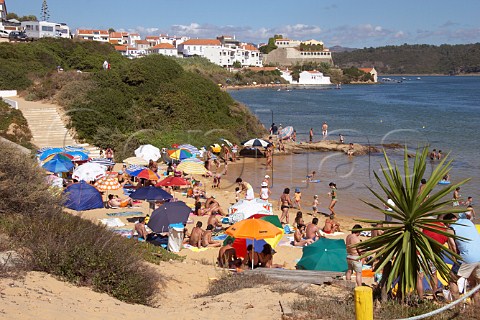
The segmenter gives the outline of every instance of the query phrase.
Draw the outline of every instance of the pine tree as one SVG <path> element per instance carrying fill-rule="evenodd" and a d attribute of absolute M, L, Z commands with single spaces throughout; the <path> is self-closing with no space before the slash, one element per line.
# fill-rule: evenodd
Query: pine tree
<path fill-rule="evenodd" d="M 44 21 L 48 21 L 50 17 L 50 14 L 48 8 L 47 1 L 45 0 L 43 0 L 41 11 L 41 20 Z"/>

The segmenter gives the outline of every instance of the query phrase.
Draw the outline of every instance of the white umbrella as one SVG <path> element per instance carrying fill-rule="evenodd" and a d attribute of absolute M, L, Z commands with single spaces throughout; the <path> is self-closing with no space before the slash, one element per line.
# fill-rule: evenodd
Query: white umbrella
<path fill-rule="evenodd" d="M 81 165 L 76 169 L 73 171 L 72 178 L 79 181 L 83 180 L 86 181 L 93 181 L 105 176 L 106 170 L 107 170 L 106 166 L 93 162 L 88 162 L 86 163 Z"/>
<path fill-rule="evenodd" d="M 135 155 L 138 157 L 143 159 L 147 161 L 151 160 L 156 161 L 161 157 L 160 149 L 152 145 L 148 144 L 147 145 L 143 145 L 139 147 L 135 150 Z"/>
<path fill-rule="evenodd" d="M 253 215 L 258 214 L 265 214 L 269 215 L 273 214 L 273 208 L 271 203 L 265 200 L 260 199 L 256 198 L 252 200 L 245 200 L 243 199 L 231 206 L 228 210 L 230 220 L 231 224 L 242 220 L 247 219 Z"/>
<path fill-rule="evenodd" d="M 256 138 L 252 139 L 251 139 L 242 143 L 243 146 L 250 147 L 262 147 L 266 148 L 270 143 L 262 139 Z"/>

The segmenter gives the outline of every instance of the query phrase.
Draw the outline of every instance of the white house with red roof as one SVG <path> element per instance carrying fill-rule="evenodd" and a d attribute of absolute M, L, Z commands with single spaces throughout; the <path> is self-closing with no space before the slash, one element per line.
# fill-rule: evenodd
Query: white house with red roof
<path fill-rule="evenodd" d="M 116 51 L 129 58 L 136 58 L 140 55 L 137 49 L 137 48 L 131 46 L 125 45 L 116 45 L 114 47 Z"/>
<path fill-rule="evenodd" d="M 373 77 L 373 82 L 378 82 L 378 74 L 375 68 L 374 67 L 370 67 L 368 68 L 357 68 L 360 70 L 366 73 L 370 73 Z"/>
<path fill-rule="evenodd" d="M 103 42 L 109 42 L 109 33 L 107 30 L 89 29 L 77 29 L 75 35 L 75 37 L 80 39 L 87 40 Z"/>
<path fill-rule="evenodd" d="M 113 44 L 117 44 L 121 45 L 126 44 L 128 43 L 128 39 L 129 33 L 127 32 L 111 32 L 109 35 L 109 42 Z"/>
<path fill-rule="evenodd" d="M 166 56 L 170 56 L 177 57 L 178 55 L 177 47 L 176 49 L 172 44 L 168 43 L 160 43 L 149 49 L 149 53 L 156 54 L 161 54 Z"/>
<path fill-rule="evenodd" d="M 128 39 L 128 44 L 132 46 L 134 46 L 136 45 L 136 41 L 142 40 L 140 34 L 136 33 L 130 33 Z"/>

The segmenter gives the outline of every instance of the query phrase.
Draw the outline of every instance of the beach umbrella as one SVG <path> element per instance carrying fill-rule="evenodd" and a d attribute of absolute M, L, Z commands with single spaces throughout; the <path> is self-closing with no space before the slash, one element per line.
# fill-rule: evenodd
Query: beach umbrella
<path fill-rule="evenodd" d="M 164 201 L 169 200 L 173 198 L 174 197 L 164 190 L 163 189 L 152 186 L 148 186 L 146 187 L 142 187 L 133 192 L 130 196 L 130 198 L 137 200 L 152 201 Z"/>
<path fill-rule="evenodd" d="M 84 147 L 78 146 L 68 146 L 64 147 L 64 149 L 67 153 L 68 152 L 78 151 L 81 152 L 88 153 Z"/>
<path fill-rule="evenodd" d="M 236 223 L 230 227 L 225 231 L 226 234 L 235 238 L 236 239 L 248 239 L 253 240 L 253 247 L 255 247 L 255 240 L 265 239 L 269 238 L 273 238 L 282 233 L 280 229 L 271 223 L 267 221 L 259 219 L 247 219 Z M 252 270 L 253 268 L 253 258 L 252 260 Z"/>
<path fill-rule="evenodd" d="M 170 176 L 160 181 L 155 185 L 156 187 L 167 186 L 187 186 L 191 184 L 186 180 L 180 177 Z"/>
<path fill-rule="evenodd" d="M 55 154 L 51 159 L 43 164 L 42 167 L 48 171 L 55 173 L 62 172 L 67 172 L 71 170 L 74 166 L 72 162 L 69 158 L 64 155 L 59 154 Z"/>
<path fill-rule="evenodd" d="M 71 161 L 73 161 L 74 156 L 65 153 L 63 152 L 59 153 L 52 154 L 46 157 L 42 162 L 42 164 L 44 164 L 54 158 L 55 156 L 60 155 L 61 155 L 68 158 Z"/>
<path fill-rule="evenodd" d="M 130 165 L 133 165 L 144 166 L 148 165 L 149 161 L 146 160 L 142 158 L 138 157 L 130 157 L 124 160 L 123 159 L 123 163 Z"/>
<path fill-rule="evenodd" d="M 67 150 L 63 153 L 72 157 L 71 161 L 85 161 L 89 159 L 89 155 L 86 153 L 82 151 L 67 151 Z"/>
<path fill-rule="evenodd" d="M 79 181 L 93 181 L 98 179 L 104 176 L 106 172 L 107 168 L 107 167 L 102 165 L 98 163 L 87 162 L 79 166 L 74 170 L 72 174 L 72 178 Z"/>
<path fill-rule="evenodd" d="M 203 165 L 204 163 L 205 162 L 200 159 L 193 157 L 192 158 L 188 158 L 181 161 L 181 163 L 187 162 L 191 162 L 198 163 Z"/>
<path fill-rule="evenodd" d="M 135 150 L 135 155 L 138 157 L 143 159 L 147 161 L 154 160 L 152 161 L 157 161 L 161 156 L 160 149 L 150 144 L 146 144 L 148 145 L 142 145 Z"/>
<path fill-rule="evenodd" d="M 267 201 L 256 198 L 252 200 L 247 200 L 243 199 L 228 208 L 228 212 L 230 216 L 230 221 L 233 223 L 246 219 L 256 214 L 266 214 L 270 215 L 274 213 L 273 212 L 272 204 Z"/>
<path fill-rule="evenodd" d="M 262 147 L 266 148 L 269 144 L 270 143 L 262 139 L 257 138 L 253 138 L 255 139 L 252 139 L 242 142 L 242 145 L 248 147 Z"/>
<path fill-rule="evenodd" d="M 196 147 L 190 144 L 183 144 L 178 147 L 179 149 L 183 149 L 187 150 L 194 155 L 199 155 L 200 153 L 199 149 Z"/>
<path fill-rule="evenodd" d="M 63 191 L 66 196 L 65 207 L 78 211 L 90 210 L 91 209 L 103 208 L 103 202 L 102 197 L 99 191 L 94 187 L 82 180 L 81 182 L 73 184 L 69 186 Z"/>
<path fill-rule="evenodd" d="M 147 225 L 152 231 L 156 233 L 160 233 L 168 231 L 169 225 L 179 223 L 186 223 L 188 219 L 191 212 L 191 208 L 181 201 L 175 202 L 168 202 L 164 204 L 157 209 L 152 212 L 151 216 Z"/>
<path fill-rule="evenodd" d="M 321 238 L 309 245 L 303 248 L 303 256 L 297 264 L 298 269 L 308 270 L 331 271 L 344 272 L 348 269 L 346 245 L 343 239 L 333 239 Z"/>
<path fill-rule="evenodd" d="M 115 162 L 109 159 L 103 158 L 95 158 L 88 161 L 91 163 L 96 163 L 102 165 L 106 167 L 110 167 L 115 165 Z"/>
<path fill-rule="evenodd" d="M 38 154 L 38 156 L 39 160 L 44 161 L 48 156 L 59 153 L 64 152 L 64 149 L 62 148 L 48 148 L 44 150 L 42 149 L 41 149 L 38 151 L 43 150 L 42 152 Z"/>
<path fill-rule="evenodd" d="M 202 175 L 207 173 L 207 170 L 203 164 L 194 162 L 181 162 L 177 167 L 177 171 L 180 171 L 189 174 L 202 174 Z"/>
<path fill-rule="evenodd" d="M 229 140 L 222 138 L 220 138 L 220 140 L 226 143 L 229 147 L 233 147 L 233 142 L 232 144 Z"/>
<path fill-rule="evenodd" d="M 279 139 L 283 140 L 287 139 L 291 137 L 294 131 L 294 128 L 292 126 L 288 126 L 279 131 L 278 135 Z"/>
<path fill-rule="evenodd" d="M 101 178 L 95 182 L 94 187 L 101 192 L 103 192 L 113 190 L 117 190 L 121 188 L 122 187 L 117 178 L 110 176 L 106 176 L 102 178 Z"/>
<path fill-rule="evenodd" d="M 125 170 L 128 175 L 132 176 L 136 176 L 143 170 L 147 168 L 142 166 L 136 165 L 129 165 Z"/>
<path fill-rule="evenodd" d="M 141 178 L 149 180 L 159 180 L 159 176 L 153 171 L 151 169 L 145 168 L 144 169 L 136 173 L 136 177 L 139 178 Z"/>
<path fill-rule="evenodd" d="M 221 146 L 219 144 L 215 143 L 216 144 L 212 144 L 210 147 L 212 151 L 212 152 L 216 153 L 220 153 L 221 151 Z"/>
<path fill-rule="evenodd" d="M 184 159 L 193 157 L 193 154 L 189 151 L 185 149 L 178 149 L 174 150 L 168 150 L 167 153 L 168 153 L 170 158 L 176 160 L 182 160 Z"/>

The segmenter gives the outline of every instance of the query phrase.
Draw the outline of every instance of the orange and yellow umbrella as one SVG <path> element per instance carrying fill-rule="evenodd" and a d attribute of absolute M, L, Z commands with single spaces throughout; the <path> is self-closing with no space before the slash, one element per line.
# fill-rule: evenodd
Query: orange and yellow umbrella
<path fill-rule="evenodd" d="M 260 239 L 273 238 L 282 233 L 280 229 L 271 223 L 267 221 L 260 219 L 247 219 L 236 223 L 226 230 L 225 233 L 235 238 L 255 239 Z"/>

